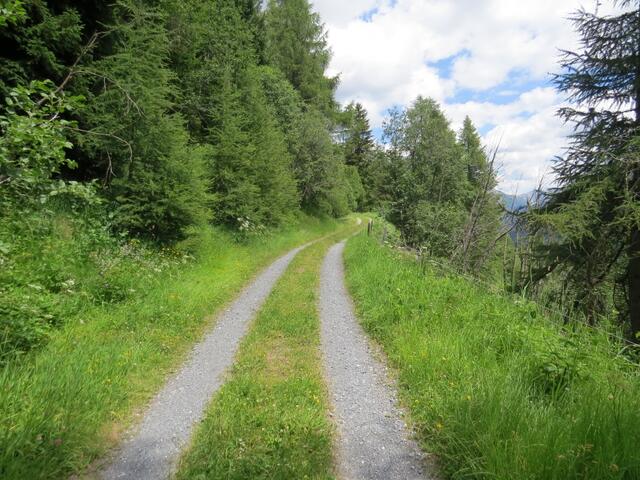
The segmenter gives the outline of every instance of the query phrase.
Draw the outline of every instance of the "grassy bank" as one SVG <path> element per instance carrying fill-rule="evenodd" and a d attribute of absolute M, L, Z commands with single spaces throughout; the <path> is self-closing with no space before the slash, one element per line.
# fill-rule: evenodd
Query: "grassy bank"
<path fill-rule="evenodd" d="M 212 314 L 232 298 L 253 274 L 284 251 L 308 240 L 335 231 L 337 222 L 306 219 L 300 226 L 269 237 L 238 243 L 225 232 L 208 229 L 192 239 L 191 249 L 197 258 L 195 262 L 166 269 L 152 269 L 154 277 L 122 302 L 82 309 L 77 315 L 65 319 L 62 327 L 51 333 L 45 346 L 7 364 L 0 372 L 0 475 L 2 479 L 63 478 L 69 473 L 81 470 L 118 440 L 120 433 L 132 419 L 134 410 L 149 399 L 212 320 Z"/>
<path fill-rule="evenodd" d="M 319 357 L 319 322 L 317 314 L 317 294 L 321 262 L 328 247 L 336 241 L 334 237 L 313 245 L 299 254 L 279 283 L 257 318 L 250 333 L 242 344 L 231 377 L 215 398 L 189 450 L 182 460 L 178 478 L 182 480 L 203 478 L 246 479 L 280 479 L 331 478 L 331 427 L 326 415 L 327 407 Z"/>
<path fill-rule="evenodd" d="M 438 455 L 444 473 L 448 478 L 525 479 L 639 479 L 640 473 L 640 368 L 618 353 L 619 345 L 612 343 L 605 334 L 580 330 L 564 331 L 544 318 L 535 305 L 488 293 L 467 280 L 422 270 L 412 259 L 359 235 L 349 242 L 346 250 L 347 280 L 364 327 L 383 347 L 398 372 L 402 400 L 408 406 L 424 448 Z"/>

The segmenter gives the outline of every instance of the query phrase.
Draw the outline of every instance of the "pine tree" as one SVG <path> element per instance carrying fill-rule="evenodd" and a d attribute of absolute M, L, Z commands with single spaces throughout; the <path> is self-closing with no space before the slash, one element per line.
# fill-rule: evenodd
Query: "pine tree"
<path fill-rule="evenodd" d="M 609 281 L 618 284 L 626 297 L 624 311 L 633 336 L 640 332 L 640 213 L 640 69 L 640 4 L 637 0 L 616 2 L 625 12 L 612 16 L 600 16 L 580 10 L 571 18 L 581 38 L 581 51 L 565 52 L 560 66 L 563 73 L 556 76 L 555 81 L 560 91 L 566 93 L 575 106 L 561 109 L 560 116 L 574 125 L 575 130 L 566 156 L 558 160 L 554 168 L 560 186 L 549 195 L 543 210 L 533 217 L 538 228 L 548 230 L 555 240 L 543 245 L 547 261 L 537 273 L 540 278 L 555 270 L 564 272 L 569 286 L 575 293 L 575 305 L 585 311 L 591 321 L 611 304 L 612 289 L 606 286 Z"/>
<path fill-rule="evenodd" d="M 183 237 L 188 226 L 201 222 L 204 218 L 205 197 L 202 150 L 189 145 L 189 137 L 181 116 L 171 112 L 174 106 L 172 99 L 175 95 L 171 84 L 172 73 L 166 66 L 168 55 L 168 43 L 164 18 L 159 11 L 136 2 L 119 3 L 116 11 L 118 20 L 111 30 L 114 52 L 93 63 L 91 69 L 83 73 L 83 78 L 93 83 L 93 95 L 82 114 L 87 133 L 81 140 L 80 146 L 87 154 L 85 169 L 102 178 L 109 198 L 115 203 L 116 211 L 114 221 L 121 228 L 135 234 L 162 241 L 169 241 Z"/>
<path fill-rule="evenodd" d="M 326 33 L 318 15 L 311 10 L 311 6 L 307 0 L 270 0 L 267 9 L 265 19 L 266 55 L 268 63 L 279 68 L 290 82 L 300 93 L 304 101 L 327 115 L 333 115 L 335 108 L 333 94 L 337 84 L 337 78 L 326 78 L 325 74 L 330 58 L 330 52 L 327 46 Z"/>

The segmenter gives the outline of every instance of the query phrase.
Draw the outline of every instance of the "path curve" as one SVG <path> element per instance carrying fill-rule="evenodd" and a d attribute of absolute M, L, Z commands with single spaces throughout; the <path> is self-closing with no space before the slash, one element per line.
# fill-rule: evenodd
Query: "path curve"
<path fill-rule="evenodd" d="M 411 439 L 397 403 L 395 390 L 387 378 L 385 366 L 372 352 L 369 342 L 354 313 L 353 306 L 344 282 L 344 268 L 342 258 L 345 242 L 343 241 L 330 248 L 324 260 L 321 272 L 320 290 L 321 344 L 323 352 L 323 361 L 338 431 L 337 446 L 337 464 L 339 477 L 346 480 L 412 480 L 436 478 L 426 474 L 423 455 L 415 441 Z"/>
<path fill-rule="evenodd" d="M 190 357 L 179 372 L 171 378 L 153 400 L 138 428 L 117 450 L 113 461 L 99 475 L 105 480 L 123 479 L 154 480 L 169 478 L 175 467 L 175 463 L 181 451 L 186 444 L 196 424 L 202 417 L 209 400 L 224 382 L 224 374 L 232 364 L 240 341 L 246 332 L 249 324 L 270 293 L 275 283 L 298 252 L 310 244 L 306 244 L 291 251 L 274 262 L 260 274 L 218 318 L 214 327 L 193 350 Z"/>

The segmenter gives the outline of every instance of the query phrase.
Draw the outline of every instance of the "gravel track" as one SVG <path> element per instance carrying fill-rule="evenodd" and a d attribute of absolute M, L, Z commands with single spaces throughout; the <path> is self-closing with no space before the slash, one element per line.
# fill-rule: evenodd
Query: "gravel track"
<path fill-rule="evenodd" d="M 105 480 L 119 479 L 154 480 L 169 478 L 175 467 L 175 463 L 198 421 L 202 418 L 204 410 L 212 396 L 224 382 L 224 374 L 232 364 L 240 341 L 248 329 L 248 325 L 264 302 L 278 279 L 298 252 L 310 244 L 306 244 L 291 251 L 277 260 L 261 273 L 219 317 L 214 327 L 193 350 L 190 357 L 179 372 L 170 379 L 154 399 L 145 414 L 141 423 L 116 452 L 112 462 L 99 474 Z"/>
<path fill-rule="evenodd" d="M 342 257 L 345 241 L 330 248 L 324 260 L 321 273 L 320 290 L 321 344 L 323 352 L 323 361 L 338 432 L 336 458 L 339 477 L 345 480 L 412 480 L 438 478 L 427 474 L 425 459 L 418 446 L 411 438 L 397 403 L 395 390 L 388 377 L 385 365 L 377 358 L 355 315 L 352 303 L 344 283 L 344 270 Z"/>

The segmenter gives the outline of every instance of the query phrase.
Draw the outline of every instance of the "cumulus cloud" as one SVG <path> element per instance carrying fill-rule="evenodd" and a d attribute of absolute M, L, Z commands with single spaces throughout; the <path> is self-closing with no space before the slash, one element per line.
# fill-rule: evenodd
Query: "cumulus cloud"
<path fill-rule="evenodd" d="M 380 127 L 387 109 L 397 105 L 406 106 L 419 95 L 428 96 L 440 102 L 456 129 L 467 114 L 485 134 L 485 141 L 491 143 L 501 136 L 503 174 L 499 187 L 507 191 L 531 189 L 536 185 L 541 174 L 547 170 L 553 157 L 561 152 L 569 129 L 554 116 L 563 99 L 549 85 L 549 73 L 557 70 L 558 48 L 575 49 L 578 43 L 567 16 L 582 5 L 589 10 L 595 9 L 596 0 L 539 0 L 535 2 L 518 2 L 510 0 L 361 0 L 316 0 L 312 3 L 326 24 L 330 47 L 334 51 L 329 74 L 340 74 L 341 82 L 337 94 L 340 102 L 359 101 L 368 109 L 374 127 Z"/>

